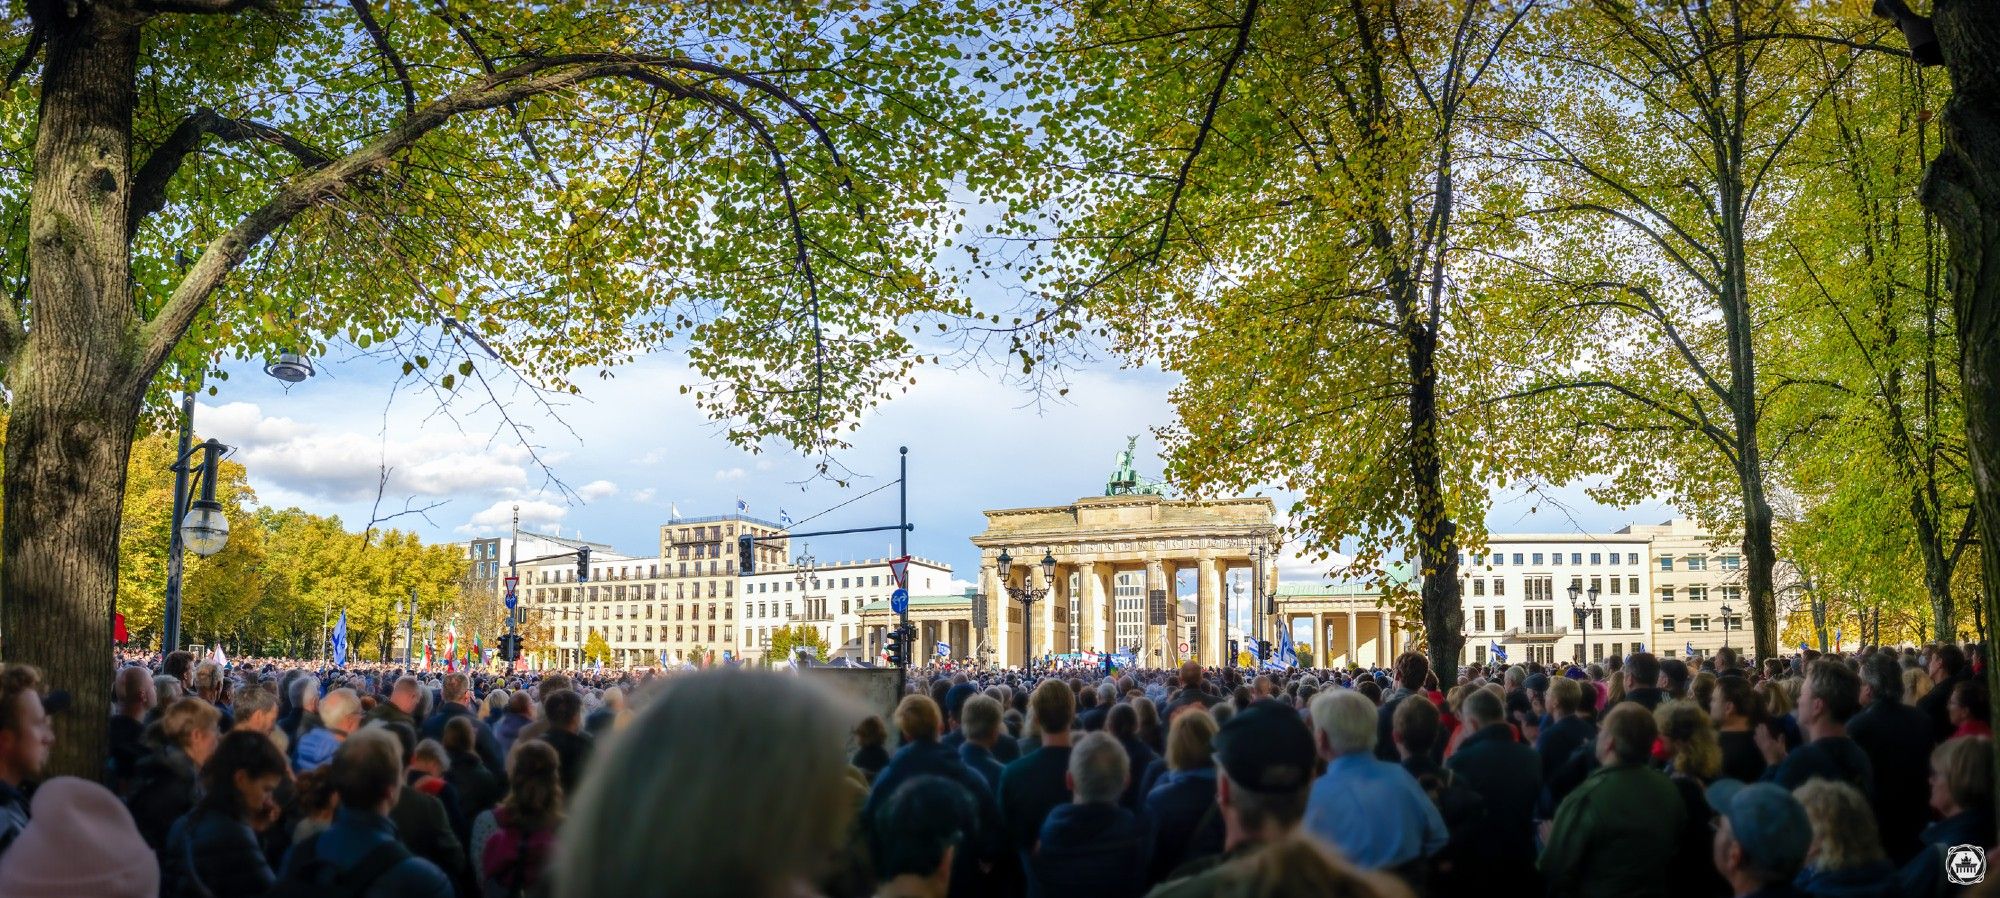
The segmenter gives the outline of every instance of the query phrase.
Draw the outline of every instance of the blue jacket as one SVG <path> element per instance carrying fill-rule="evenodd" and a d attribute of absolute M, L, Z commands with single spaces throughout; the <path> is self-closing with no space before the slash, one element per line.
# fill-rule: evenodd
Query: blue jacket
<path fill-rule="evenodd" d="M 1359 868 L 1374 870 L 1390 869 L 1437 854 L 1446 847 L 1449 835 L 1439 810 L 1413 776 L 1400 765 L 1383 762 L 1363 752 L 1336 757 L 1311 787 L 1303 823 L 1309 833 L 1340 849 Z"/>
<path fill-rule="evenodd" d="M 997 795 L 1000 778 L 1004 770 L 1004 765 L 998 761 L 991 750 L 968 741 L 959 743 L 957 750 L 960 760 L 967 768 L 980 775 L 985 781 L 992 792 Z"/>
<path fill-rule="evenodd" d="M 1139 817 L 1126 808 L 1106 803 L 1071 804 L 1055 807 L 1044 822 L 1030 862 L 1029 897 L 1083 895 L 1093 898 L 1137 898 L 1145 892 L 1152 837 L 1149 829 Z"/>
<path fill-rule="evenodd" d="M 1174 870 L 1189 860 L 1222 852 L 1222 834 L 1219 817 L 1215 816 L 1217 772 L 1213 766 L 1164 773 L 1148 793 L 1144 803 L 1144 814 L 1153 829 L 1150 883 L 1162 881 Z"/>
<path fill-rule="evenodd" d="M 211 894 L 219 898 L 262 895 L 272 887 L 276 878 L 266 859 L 255 831 L 245 822 L 206 808 L 198 807 L 174 822 L 160 857 L 163 870 L 161 893 L 162 898 Z"/>
<path fill-rule="evenodd" d="M 335 875 L 347 875 L 381 845 L 397 841 L 396 829 L 387 817 L 371 812 L 342 807 L 337 810 L 330 827 L 311 841 L 313 855 L 331 868 Z M 447 876 L 430 861 L 411 855 L 375 877 L 363 898 L 453 898 L 454 890 Z M 305 873 L 299 869 L 300 849 L 296 846 L 286 859 L 282 878 L 297 878 Z"/>
<path fill-rule="evenodd" d="M 296 746 L 293 765 L 296 772 L 304 772 L 318 768 L 331 760 L 342 741 L 330 730 L 323 727 L 312 730 L 300 738 Z"/>
<path fill-rule="evenodd" d="M 936 775 L 960 784 L 974 797 L 977 807 L 976 820 L 963 821 L 967 837 L 954 862 L 953 882 L 969 882 L 980 876 L 980 863 L 998 864 L 1007 857 L 1000 815 L 993 791 L 984 778 L 967 767 L 954 752 L 936 740 L 920 740 L 907 743 L 897 750 L 875 780 L 863 810 L 863 820 L 872 820 L 877 809 L 899 786 L 918 776 Z"/>
<path fill-rule="evenodd" d="M 465 705 L 453 702 L 441 704 L 439 708 L 424 720 L 420 734 L 422 738 L 442 740 L 444 727 L 455 717 L 466 717 L 473 726 L 476 751 L 483 765 L 497 776 L 502 777 L 506 775 L 505 758 L 491 728 Z"/>
<path fill-rule="evenodd" d="M 1523 866 L 1532 866 L 1535 853 L 1534 811 L 1541 789 L 1540 758 L 1533 748 L 1514 740 L 1511 728 L 1500 723 L 1469 734 L 1444 766 L 1482 798 L 1486 813 L 1472 828 L 1461 861 L 1489 872 L 1514 871 Z"/>

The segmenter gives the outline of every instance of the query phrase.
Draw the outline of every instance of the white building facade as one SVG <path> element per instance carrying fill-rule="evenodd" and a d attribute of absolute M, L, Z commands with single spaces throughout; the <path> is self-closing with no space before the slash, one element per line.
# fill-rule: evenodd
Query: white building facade
<path fill-rule="evenodd" d="M 896 587 L 888 558 L 815 563 L 805 571 L 790 563 L 743 578 L 738 615 L 741 625 L 735 649 L 739 657 L 754 660 L 767 656 L 772 633 L 782 628 L 801 625 L 815 628 L 830 648 L 829 657 L 840 656 L 861 660 L 872 659 L 875 653 L 865 644 L 860 609 L 870 602 L 888 600 Z M 934 595 L 951 590 L 952 569 L 948 564 L 914 556 L 907 569 L 908 589 L 912 595 Z"/>
<path fill-rule="evenodd" d="M 1676 519 L 1657 525 L 1635 525 L 1625 530 L 1649 538 L 1652 556 L 1649 563 L 1653 586 L 1655 628 L 1653 637 L 1663 657 L 1706 658 L 1725 645 L 1744 650 L 1754 644 L 1754 635 L 1745 628 L 1750 612 L 1744 597 L 1744 576 L 1740 546 L 1723 544 L 1690 519 Z"/>
<path fill-rule="evenodd" d="M 1483 551 L 1461 553 L 1461 601 L 1466 617 L 1464 626 L 1466 663 L 1485 663 L 1503 655 L 1507 662 L 1565 663 L 1600 660 L 1646 649 L 1651 640 L 1650 539 L 1645 535 L 1619 534 L 1493 534 Z"/>

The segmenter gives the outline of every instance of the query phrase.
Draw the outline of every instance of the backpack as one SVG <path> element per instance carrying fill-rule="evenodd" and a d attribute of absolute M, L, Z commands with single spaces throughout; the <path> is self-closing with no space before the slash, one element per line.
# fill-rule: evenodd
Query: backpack
<path fill-rule="evenodd" d="M 554 849 L 555 834 L 552 828 L 545 827 L 529 830 L 517 824 L 510 808 L 502 806 L 492 810 L 497 828 L 484 842 L 481 876 L 507 889 L 510 896 L 519 896 L 539 882 Z"/>
<path fill-rule="evenodd" d="M 287 873 L 264 898 L 361 898 L 377 880 L 403 861 L 414 856 L 396 840 L 375 847 L 349 870 L 343 872 L 317 856 L 318 835 L 292 849 L 298 856 Z"/>

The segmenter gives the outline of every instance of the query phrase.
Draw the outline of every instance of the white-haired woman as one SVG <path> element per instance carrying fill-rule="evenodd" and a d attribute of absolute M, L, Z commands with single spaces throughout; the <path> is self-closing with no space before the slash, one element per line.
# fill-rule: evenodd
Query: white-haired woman
<path fill-rule="evenodd" d="M 844 754 L 847 732 L 866 714 L 812 680 L 743 669 L 720 669 L 674 677 L 593 759 L 562 832 L 557 857 L 556 898 L 622 895 L 729 896 L 733 898 L 780 898 L 807 892 L 832 869 L 863 795 Z"/>

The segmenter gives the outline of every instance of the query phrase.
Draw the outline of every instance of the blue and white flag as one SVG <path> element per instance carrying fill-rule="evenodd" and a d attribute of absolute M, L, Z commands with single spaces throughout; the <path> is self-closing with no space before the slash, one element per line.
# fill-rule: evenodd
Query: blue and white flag
<path fill-rule="evenodd" d="M 344 608 L 333 631 L 331 647 L 332 661 L 335 667 L 344 667 L 348 648 L 347 623 Z"/>
<path fill-rule="evenodd" d="M 1691 641 L 1685 642 L 1685 652 L 1687 658 L 1694 658 L 1696 654 L 1692 646 Z"/>
<path fill-rule="evenodd" d="M 1505 663 L 1507 660 L 1507 653 L 1505 647 L 1494 641 L 1489 640 L 1489 647 L 1495 661 L 1499 663 Z"/>
<path fill-rule="evenodd" d="M 950 652 L 950 644 L 940 641 L 935 644 L 935 654 L 938 656 L 948 656 Z"/>
<path fill-rule="evenodd" d="M 793 520 L 786 510 L 781 507 L 779 519 L 780 523 L 783 528 L 789 528 L 793 526 Z"/>
<path fill-rule="evenodd" d="M 1282 670 L 1297 667 L 1297 657 L 1289 626 L 1279 628 L 1279 641 L 1271 657 L 1263 665 L 1265 669 Z"/>
<path fill-rule="evenodd" d="M 1808 651 L 1808 646 L 1806 641 L 1802 640 L 1799 644 L 1799 649 L 1801 653 Z"/>
<path fill-rule="evenodd" d="M 603 662 L 602 657 L 596 660 L 594 667 L 593 673 L 601 674 L 603 667 Z"/>
<path fill-rule="evenodd" d="M 1834 649 L 1837 653 L 1839 651 L 1843 642 L 1843 630 L 1837 627 L 1834 641 L 1835 645 Z"/>
<path fill-rule="evenodd" d="M 747 513 L 747 503 L 739 497 L 736 504 L 737 510 L 739 514 L 743 514 Z"/>

